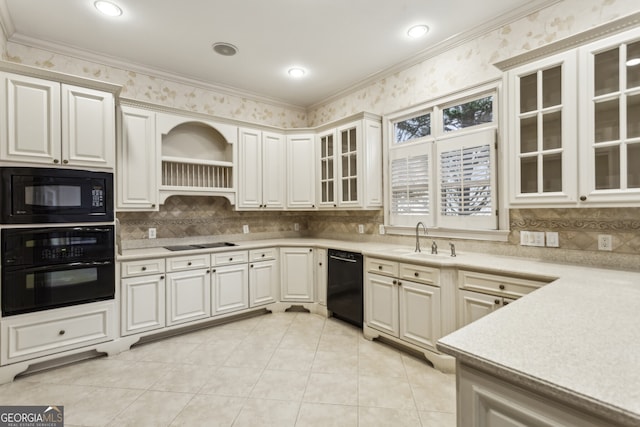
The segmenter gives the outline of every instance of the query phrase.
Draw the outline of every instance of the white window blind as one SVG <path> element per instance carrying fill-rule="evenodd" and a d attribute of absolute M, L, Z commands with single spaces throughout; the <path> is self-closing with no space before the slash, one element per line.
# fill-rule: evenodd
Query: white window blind
<path fill-rule="evenodd" d="M 494 170 L 495 166 L 495 151 L 494 147 L 495 135 L 494 128 L 441 140 L 437 142 L 439 182 L 439 213 L 440 225 L 444 227 L 472 229 L 489 229 L 496 228 L 496 210 Z"/>
<path fill-rule="evenodd" d="M 390 214 L 393 225 L 414 225 L 417 220 L 427 221 L 431 213 L 431 191 L 430 168 L 429 164 L 430 158 L 429 150 L 433 144 L 420 144 L 393 150 L 390 165 Z"/>

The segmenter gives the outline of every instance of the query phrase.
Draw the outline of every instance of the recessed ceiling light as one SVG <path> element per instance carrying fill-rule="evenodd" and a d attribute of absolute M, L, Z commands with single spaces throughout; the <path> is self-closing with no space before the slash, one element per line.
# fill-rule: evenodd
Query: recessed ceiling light
<path fill-rule="evenodd" d="M 306 73 L 306 70 L 300 67 L 293 67 L 288 70 L 289 77 L 290 76 L 294 78 L 299 78 L 303 77 Z"/>
<path fill-rule="evenodd" d="M 429 27 L 425 25 L 414 25 L 416 26 L 412 26 L 407 32 L 407 35 L 412 38 L 417 38 L 421 37 L 426 34 L 429 30 Z"/>
<path fill-rule="evenodd" d="M 122 9 L 115 4 L 108 1 L 99 0 L 101 1 L 95 1 L 94 5 L 98 11 L 108 16 L 115 17 L 122 15 Z"/>
<path fill-rule="evenodd" d="M 213 50 L 217 53 L 224 56 L 232 56 L 238 53 L 238 48 L 235 46 L 229 43 L 223 42 L 217 42 L 212 45 Z"/>
<path fill-rule="evenodd" d="M 628 67 L 640 65 L 640 58 L 631 58 L 633 59 L 629 59 L 626 63 L 626 66 L 630 66 Z"/>

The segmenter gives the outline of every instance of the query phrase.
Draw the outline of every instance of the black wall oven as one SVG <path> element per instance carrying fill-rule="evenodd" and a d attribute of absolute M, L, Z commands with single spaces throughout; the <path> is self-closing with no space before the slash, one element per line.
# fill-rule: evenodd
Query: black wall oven
<path fill-rule="evenodd" d="M 113 199 L 113 174 L 109 172 L 98 172 L 82 170 L 22 167 L 1 167 L 0 172 L 0 200 L 2 204 L 0 210 L 0 223 L 7 224 L 69 223 L 90 222 L 109 222 L 114 220 Z"/>
<path fill-rule="evenodd" d="M 114 225 L 97 225 L 95 226 L 27 228 L 15 228 L 3 229 L 0 236 L 1 240 L 2 269 L 1 274 L 1 300 L 2 316 L 7 316 L 109 299 L 113 299 L 115 291 L 114 236 Z"/>

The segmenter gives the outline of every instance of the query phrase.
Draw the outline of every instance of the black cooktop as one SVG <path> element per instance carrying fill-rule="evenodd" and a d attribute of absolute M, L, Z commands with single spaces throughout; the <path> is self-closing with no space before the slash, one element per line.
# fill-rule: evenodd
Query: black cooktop
<path fill-rule="evenodd" d="M 173 251 L 195 250 L 196 249 L 212 248 L 227 247 L 238 246 L 234 243 L 226 242 L 216 242 L 212 243 L 208 243 L 189 245 L 180 245 L 166 246 L 163 248 Z"/>

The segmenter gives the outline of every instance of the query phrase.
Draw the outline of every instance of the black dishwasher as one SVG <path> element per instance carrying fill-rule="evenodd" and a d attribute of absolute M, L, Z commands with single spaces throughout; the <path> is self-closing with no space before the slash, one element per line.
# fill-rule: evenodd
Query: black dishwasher
<path fill-rule="evenodd" d="M 328 256 L 327 308 L 332 314 L 335 317 L 362 328 L 363 320 L 363 254 L 333 249 L 328 249 Z"/>

